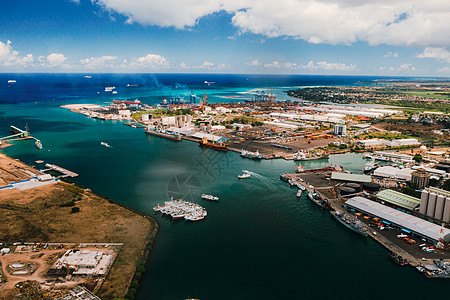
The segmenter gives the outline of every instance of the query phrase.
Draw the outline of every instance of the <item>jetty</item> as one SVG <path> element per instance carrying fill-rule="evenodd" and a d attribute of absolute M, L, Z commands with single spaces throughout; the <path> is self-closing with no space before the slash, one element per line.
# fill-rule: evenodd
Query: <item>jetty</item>
<path fill-rule="evenodd" d="M 43 170 L 44 172 L 47 171 L 55 171 L 59 173 L 64 174 L 60 177 L 76 177 L 79 175 L 76 173 L 63 168 L 56 165 L 50 164 L 45 164 L 45 167 L 48 169 Z"/>

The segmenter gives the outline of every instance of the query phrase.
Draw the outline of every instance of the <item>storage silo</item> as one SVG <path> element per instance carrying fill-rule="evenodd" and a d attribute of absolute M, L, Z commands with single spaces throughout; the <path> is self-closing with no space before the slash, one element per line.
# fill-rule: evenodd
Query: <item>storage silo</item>
<path fill-rule="evenodd" d="M 435 218 L 439 220 L 442 220 L 444 207 L 445 203 L 445 196 L 441 195 L 439 195 L 437 196 L 435 212 L 434 217 Z"/>
<path fill-rule="evenodd" d="M 426 214 L 427 210 L 427 205 L 429 196 L 429 192 L 425 190 L 422 190 L 421 197 L 419 212 L 422 214 Z"/>
<path fill-rule="evenodd" d="M 445 202 L 445 206 L 443 216 L 443 221 L 446 222 L 450 222 L 450 197 L 447 197 Z"/>
<path fill-rule="evenodd" d="M 427 216 L 434 217 L 434 213 L 436 204 L 436 200 L 437 196 L 435 193 L 430 193 L 427 206 Z"/>

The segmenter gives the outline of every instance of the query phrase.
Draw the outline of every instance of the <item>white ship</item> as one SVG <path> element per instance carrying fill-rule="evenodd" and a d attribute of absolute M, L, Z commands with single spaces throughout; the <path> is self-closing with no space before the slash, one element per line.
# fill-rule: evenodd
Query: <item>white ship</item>
<path fill-rule="evenodd" d="M 206 194 L 202 194 L 201 198 L 202 196 L 202 200 L 203 199 L 214 201 L 218 201 L 219 199 L 219 197 L 214 197 L 216 196 Z"/>
<path fill-rule="evenodd" d="M 115 86 L 110 86 L 112 87 L 105 87 L 105 92 L 112 92 L 115 88 Z"/>
<path fill-rule="evenodd" d="M 239 180 L 240 179 L 243 179 L 251 177 L 251 174 L 247 173 L 243 173 L 245 174 L 238 175 Z"/>
<path fill-rule="evenodd" d="M 240 154 L 243 157 L 254 159 L 262 159 L 262 155 L 258 150 L 255 152 L 244 150 L 242 150 Z"/>
<path fill-rule="evenodd" d="M 101 145 L 107 147 L 112 147 L 106 142 L 101 142 Z"/>

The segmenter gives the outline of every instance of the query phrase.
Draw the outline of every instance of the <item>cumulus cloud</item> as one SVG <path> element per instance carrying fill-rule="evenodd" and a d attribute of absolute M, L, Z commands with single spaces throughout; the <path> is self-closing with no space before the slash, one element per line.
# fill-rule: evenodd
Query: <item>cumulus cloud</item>
<path fill-rule="evenodd" d="M 311 70 L 326 70 L 347 71 L 353 71 L 357 70 L 357 66 L 352 64 L 348 65 L 343 63 L 330 63 L 325 61 L 321 61 L 316 63 L 314 61 L 310 61 L 307 65 L 301 67 L 301 68 Z"/>
<path fill-rule="evenodd" d="M 96 69 L 113 68 L 117 59 L 117 56 L 102 56 L 100 57 L 93 57 L 82 59 L 80 60 L 80 64 L 86 68 L 89 69 Z"/>
<path fill-rule="evenodd" d="M 311 43 L 350 44 L 359 41 L 364 41 L 374 45 L 382 44 L 424 46 L 450 46 L 449 24 L 450 14 L 450 0 L 382 0 L 372 1 L 338 0 L 215 0 L 208 1 L 198 0 L 91 0 L 96 4 L 109 11 L 113 11 L 128 17 L 128 23 L 135 22 L 146 25 L 152 25 L 182 29 L 195 26 L 200 18 L 221 11 L 226 11 L 232 15 L 232 23 L 239 29 L 239 33 L 249 32 L 270 37 L 288 36 L 305 40 Z"/>
<path fill-rule="evenodd" d="M 388 53 L 383 56 L 383 57 L 387 58 L 388 57 L 398 57 L 398 52 L 388 52 Z"/>
<path fill-rule="evenodd" d="M 195 68 L 202 69 L 211 69 L 215 66 L 214 65 L 213 63 L 208 61 L 204 61 L 201 65 L 197 66 L 195 66 Z"/>
<path fill-rule="evenodd" d="M 168 63 L 165 57 L 155 54 L 146 54 L 148 55 L 139 58 L 134 61 L 134 64 L 138 65 L 154 67 L 168 66 Z"/>
<path fill-rule="evenodd" d="M 259 66 L 261 66 L 261 64 L 258 59 L 256 59 L 250 62 L 245 63 L 250 66 L 256 66 L 254 67 Z"/>
<path fill-rule="evenodd" d="M 26 66 L 31 63 L 33 62 L 33 55 L 31 54 L 27 54 L 27 55 L 23 57 L 19 56 L 19 52 L 13 49 L 12 46 L 12 42 L 8 40 L 6 43 L 4 43 L 0 41 L 0 64 L 1 66 L 10 67 L 17 65 Z"/>
<path fill-rule="evenodd" d="M 404 73 L 408 71 L 410 72 L 412 71 L 413 73 L 416 69 L 412 64 L 404 63 L 398 66 L 382 67 L 380 67 L 380 71 L 392 73 Z"/>
<path fill-rule="evenodd" d="M 48 55 L 46 59 L 46 60 L 50 66 L 57 66 L 61 65 L 66 61 L 66 57 L 62 54 L 58 53 L 53 53 L 49 55 Z"/>
<path fill-rule="evenodd" d="M 426 47 L 428 48 L 425 48 L 423 53 L 416 55 L 417 58 L 433 58 L 444 61 L 450 63 L 450 51 L 449 51 L 444 48 L 430 47 Z"/>

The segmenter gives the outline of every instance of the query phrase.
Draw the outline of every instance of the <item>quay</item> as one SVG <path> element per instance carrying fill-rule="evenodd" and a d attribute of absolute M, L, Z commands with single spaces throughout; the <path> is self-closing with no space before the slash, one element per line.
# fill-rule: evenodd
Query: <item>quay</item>
<path fill-rule="evenodd" d="M 314 172 L 294 173 L 285 174 L 286 177 L 291 179 L 296 183 L 301 183 L 307 192 L 317 192 L 322 198 L 327 200 L 331 209 L 340 213 L 352 214 L 361 222 L 361 226 L 367 231 L 368 235 L 392 253 L 406 259 L 408 264 L 413 267 L 419 269 L 425 266 L 434 265 L 436 260 L 443 259 L 446 263 L 450 262 L 450 256 L 448 252 L 444 253 L 425 253 L 417 245 L 426 243 L 432 245 L 428 242 L 424 242 L 418 237 L 414 239 L 418 240 L 416 245 L 410 245 L 396 236 L 402 232 L 398 229 L 382 230 L 361 214 L 356 214 L 349 212 L 345 206 L 346 200 L 355 196 L 365 196 L 362 191 L 349 195 L 339 195 L 339 190 L 344 184 L 330 180 L 331 175 L 331 171 L 327 170 L 314 170 Z M 434 277 L 430 276 L 425 272 L 420 271 L 428 278 L 448 278 L 446 277 Z"/>
<path fill-rule="evenodd" d="M 50 164 L 45 164 L 45 167 L 48 169 L 43 170 L 44 172 L 47 171 L 55 171 L 62 174 L 64 175 L 60 177 L 76 177 L 79 175 L 76 173 L 63 168 L 56 165 Z"/>

